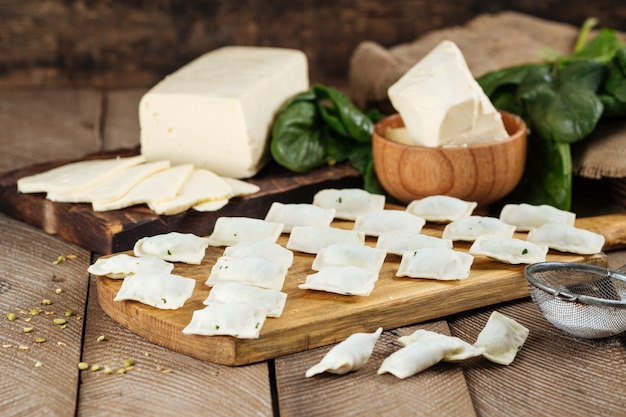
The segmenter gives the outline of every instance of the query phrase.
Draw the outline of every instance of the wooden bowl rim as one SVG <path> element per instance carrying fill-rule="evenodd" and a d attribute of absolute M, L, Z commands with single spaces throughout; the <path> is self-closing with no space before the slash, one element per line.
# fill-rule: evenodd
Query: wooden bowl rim
<path fill-rule="evenodd" d="M 406 149 L 421 150 L 425 151 L 434 150 L 447 152 L 448 151 L 454 152 L 467 149 L 476 150 L 483 148 L 491 148 L 495 146 L 502 146 L 526 137 L 527 129 L 525 121 L 518 115 L 502 110 L 498 110 L 502 117 L 511 120 L 513 125 L 517 127 L 515 132 L 511 133 L 508 129 L 509 137 L 503 140 L 486 143 L 471 145 L 452 146 L 440 147 L 430 147 L 419 145 L 412 145 L 404 144 L 391 140 L 384 136 L 384 129 L 391 125 L 397 125 L 394 127 L 405 127 L 401 116 L 398 112 L 384 118 L 375 123 L 373 133 L 374 138 L 383 141 L 399 148 Z M 505 129 L 507 124 L 505 122 Z"/>

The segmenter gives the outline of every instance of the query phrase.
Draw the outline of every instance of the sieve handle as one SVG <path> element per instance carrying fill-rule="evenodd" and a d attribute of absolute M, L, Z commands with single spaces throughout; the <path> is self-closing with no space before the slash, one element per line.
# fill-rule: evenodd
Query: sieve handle
<path fill-rule="evenodd" d="M 572 295 L 564 294 L 560 292 L 557 292 L 553 294 L 554 299 L 561 301 L 574 302 L 578 300 L 578 296 Z"/>
<path fill-rule="evenodd" d="M 603 247 L 603 251 L 608 251 L 622 249 L 626 248 L 626 213 L 619 213 L 615 214 L 578 218 L 576 221 L 575 226 L 581 228 L 603 235 L 605 239 L 605 243 Z"/>

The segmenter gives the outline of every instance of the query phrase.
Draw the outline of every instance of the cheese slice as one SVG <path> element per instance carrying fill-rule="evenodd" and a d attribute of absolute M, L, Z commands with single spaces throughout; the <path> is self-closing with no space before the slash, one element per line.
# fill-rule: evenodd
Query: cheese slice
<path fill-rule="evenodd" d="M 290 97 L 309 88 L 307 58 L 302 51 L 281 48 L 242 46 L 226 46 L 201 56 L 163 79 L 142 97 L 139 107 L 139 118 L 141 130 L 141 153 L 149 160 L 169 159 L 174 164 L 193 163 L 196 167 L 208 169 L 222 176 L 245 178 L 253 176 L 269 159 L 269 135 L 275 115 Z"/>
<path fill-rule="evenodd" d="M 210 171 L 205 169 L 195 169 L 184 184 L 176 197 L 170 200 L 149 202 L 148 205 L 155 213 L 160 214 L 173 215 L 185 211 L 190 208 L 195 204 L 209 200 L 222 200 L 230 195 L 232 191 L 231 187 L 217 175 Z"/>
<path fill-rule="evenodd" d="M 187 164 L 172 167 L 164 171 L 153 174 L 140 182 L 127 193 L 119 199 L 108 202 L 100 202 L 96 201 L 92 203 L 93 211 L 106 211 L 119 209 L 145 203 L 146 204 L 163 201 L 175 198 L 181 188 L 187 179 L 193 173 L 193 165 Z"/>
<path fill-rule="evenodd" d="M 197 211 L 202 212 L 210 212 L 219 210 L 228 204 L 230 198 L 249 195 L 259 192 L 260 188 L 258 185 L 237 179 L 228 177 L 221 177 L 223 181 L 224 181 L 230 186 L 231 190 L 230 194 L 226 197 L 221 199 L 216 199 L 200 202 L 192 206 L 192 208 Z"/>
<path fill-rule="evenodd" d="M 51 192 L 47 193 L 47 199 L 57 202 L 78 203 L 91 203 L 95 201 L 102 203 L 107 202 L 121 198 L 125 194 L 133 187 L 141 181 L 154 173 L 164 170 L 170 167 L 170 161 L 157 161 L 138 165 L 122 170 L 110 178 L 92 188 L 87 189 L 77 193 L 57 193 Z"/>
<path fill-rule="evenodd" d="M 18 191 L 24 193 L 36 193 L 43 192 L 65 194 L 75 193 L 80 192 L 96 185 L 110 178 L 119 172 L 129 167 L 140 164 L 145 160 L 145 156 L 136 156 L 132 157 L 120 157 L 108 159 L 96 160 L 87 160 L 69 163 L 47 171 L 30 176 L 20 178 L 17 182 Z"/>
<path fill-rule="evenodd" d="M 473 77 L 459 48 L 453 41 L 445 40 L 438 45 L 388 89 L 388 95 L 393 106 L 402 117 L 409 134 L 414 144 L 431 147 L 472 145 L 498 141 L 508 137 L 500 115 L 482 89 Z"/>

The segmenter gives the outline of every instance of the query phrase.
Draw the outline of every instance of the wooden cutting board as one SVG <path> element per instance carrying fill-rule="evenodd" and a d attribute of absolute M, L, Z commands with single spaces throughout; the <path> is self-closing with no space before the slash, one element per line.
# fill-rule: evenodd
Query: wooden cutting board
<path fill-rule="evenodd" d="M 288 295 L 285 310 L 280 318 L 267 318 L 258 339 L 238 339 L 227 336 L 210 336 L 183 335 L 182 330 L 190 321 L 194 310 L 201 309 L 210 289 L 204 284 L 217 258 L 223 254 L 223 248 L 209 247 L 201 265 L 176 264 L 174 273 L 196 279 L 197 283 L 192 297 L 180 310 L 164 311 L 133 301 L 114 302 L 114 298 L 121 285 L 121 281 L 97 276 L 98 298 L 101 306 L 108 315 L 135 333 L 157 344 L 196 358 L 226 365 L 243 365 L 338 342 L 355 332 L 371 332 L 380 326 L 387 330 L 528 296 L 528 285 L 523 273 L 524 265 L 508 265 L 480 256 L 476 256 L 469 279 L 451 282 L 394 277 L 401 257 L 388 254 L 373 292 L 367 297 L 349 296 L 299 289 L 298 285 L 304 282 L 307 274 L 312 274 L 311 265 L 315 255 L 295 253 L 293 265 L 290 269 L 283 289 Z M 604 234 L 607 241 L 605 250 L 624 246 L 626 234 L 626 214 L 578 219 L 578 226 Z M 607 257 L 603 254 L 584 256 L 549 251 L 548 260 L 590 263 L 605 266 Z M 427 225 L 422 233 L 440 237 L 444 226 Z M 354 223 L 347 221 L 336 221 L 333 226 L 351 229 Z M 468 251 L 470 243 L 455 242 L 455 249 Z M 284 233 L 277 242 L 284 246 L 288 239 Z M 375 238 L 368 238 L 366 244 L 375 246 Z M 525 238 L 525 233 L 518 233 L 518 237 Z"/>
<path fill-rule="evenodd" d="M 363 186 L 360 176 L 349 164 L 339 164 L 314 170 L 305 175 L 295 174 L 273 163 L 269 165 L 249 181 L 261 187 L 259 192 L 249 196 L 234 198 L 223 208 L 217 211 L 201 213 L 192 209 L 174 216 L 159 216 L 143 205 L 107 212 L 94 212 L 89 204 L 54 203 L 46 199 L 44 194 L 22 194 L 17 191 L 17 180 L 22 177 L 45 171 L 72 161 L 56 161 L 23 168 L 0 175 L 0 211 L 27 223 L 99 254 L 109 254 L 131 249 L 139 238 L 172 231 L 186 232 L 198 235 L 211 234 L 216 218 L 223 216 L 263 217 L 273 201 L 296 202 L 310 202 L 314 193 L 322 188 Z M 135 148 L 88 155 L 83 159 L 99 159 L 137 155 L 139 150 Z"/>

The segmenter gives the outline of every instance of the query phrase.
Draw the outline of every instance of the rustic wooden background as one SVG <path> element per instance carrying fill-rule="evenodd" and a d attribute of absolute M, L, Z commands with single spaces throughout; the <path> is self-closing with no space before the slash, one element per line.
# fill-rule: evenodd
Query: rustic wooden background
<path fill-rule="evenodd" d="M 619 0 L 572 1 L 544 0 L 483 1 L 477 0 L 434 1 L 424 0 L 403 1 L 399 0 L 230 0 L 0 0 L 0 89 L 42 87 L 75 87 L 118 88 L 148 86 L 195 57 L 217 47 L 230 44 L 263 45 L 299 48 L 309 57 L 311 79 L 316 80 L 339 79 L 345 78 L 351 53 L 358 43 L 365 40 L 372 40 L 386 47 L 410 41 L 431 30 L 463 24 L 479 14 L 507 10 L 513 10 L 579 26 L 587 16 L 597 16 L 603 26 L 621 30 L 626 30 L 626 2 Z"/>

